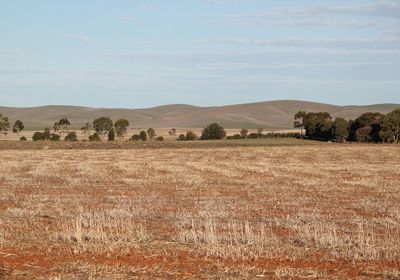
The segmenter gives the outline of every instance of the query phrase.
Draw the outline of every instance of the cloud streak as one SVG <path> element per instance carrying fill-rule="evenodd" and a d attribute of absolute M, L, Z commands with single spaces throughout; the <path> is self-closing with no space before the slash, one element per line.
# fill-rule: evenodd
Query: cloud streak
<path fill-rule="evenodd" d="M 61 37 L 66 39 L 78 41 L 84 42 L 88 42 L 88 41 L 92 40 L 92 37 L 88 35 L 82 34 L 65 33 L 60 35 Z"/>

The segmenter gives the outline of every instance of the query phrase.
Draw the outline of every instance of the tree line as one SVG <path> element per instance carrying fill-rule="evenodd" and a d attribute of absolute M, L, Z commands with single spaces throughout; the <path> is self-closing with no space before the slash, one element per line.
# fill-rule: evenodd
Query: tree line
<path fill-rule="evenodd" d="M 294 127 L 302 130 L 302 136 L 305 129 L 305 136 L 310 139 L 329 141 L 334 141 L 343 142 L 347 141 L 354 142 L 390 143 L 398 143 L 400 140 L 400 109 L 397 109 L 385 115 L 385 114 L 369 112 L 363 114 L 354 120 L 347 120 L 340 117 L 333 119 L 329 113 L 325 112 L 310 112 L 300 111 L 294 115 Z"/>
<path fill-rule="evenodd" d="M 114 141 L 118 138 L 124 138 L 127 134 L 128 128 L 130 124 L 128 120 L 124 119 L 119 119 L 115 122 L 109 117 L 96 118 L 93 122 L 88 122 L 81 128 L 82 134 L 86 135 L 87 139 L 92 142 L 110 141 Z M 67 118 L 63 118 L 54 123 L 52 130 L 48 127 L 41 131 L 34 132 L 32 139 L 34 141 L 58 141 L 62 140 L 71 142 L 78 141 L 78 137 L 75 131 L 68 131 L 71 124 Z M 182 134 L 177 137 L 177 141 L 211 140 L 218 140 L 226 137 L 226 132 L 223 127 L 216 123 L 212 123 L 203 129 L 201 137 L 199 137 L 193 132 L 189 130 L 186 134 Z M 155 131 L 152 127 L 148 129 L 139 131 L 139 134 L 134 134 L 128 139 L 131 141 L 145 141 L 149 140 L 164 141 L 162 136 L 157 136 Z M 4 116 L 0 112 L 0 134 L 7 134 L 10 128 L 10 123 L 8 117 Z M 19 134 L 24 128 L 23 121 L 17 120 L 14 124 L 12 128 L 13 133 Z M 169 135 L 176 136 L 176 129 L 172 128 L 169 132 Z M 21 136 L 19 140 L 24 141 L 27 140 L 25 136 Z"/>

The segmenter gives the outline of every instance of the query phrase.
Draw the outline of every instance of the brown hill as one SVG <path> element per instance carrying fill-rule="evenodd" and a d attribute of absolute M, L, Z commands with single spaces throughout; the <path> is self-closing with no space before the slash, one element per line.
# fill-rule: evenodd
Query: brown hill
<path fill-rule="evenodd" d="M 331 113 L 335 117 L 355 118 L 366 111 L 386 113 L 395 109 L 400 108 L 400 104 L 381 104 L 366 106 L 339 106 L 312 102 L 289 100 L 284 100 L 213 107 L 199 107 L 187 105 L 169 105 L 145 109 L 110 109 L 69 106 L 47 106 L 27 108 L 0 107 L 0 113 L 9 117 L 11 122 L 19 119 L 24 122 L 27 130 L 35 130 L 53 126 L 54 122 L 64 117 L 68 118 L 72 124 L 72 128 L 78 129 L 86 122 L 102 116 L 108 116 L 115 120 L 119 118 L 125 118 L 130 121 L 131 127 L 140 128 L 154 127 L 161 128 L 175 127 L 179 128 L 202 127 L 211 122 L 217 122 L 228 128 L 239 128 L 243 127 L 254 128 L 261 127 L 275 129 L 281 129 L 292 128 L 294 114 L 300 110 L 317 112 L 324 111 Z"/>

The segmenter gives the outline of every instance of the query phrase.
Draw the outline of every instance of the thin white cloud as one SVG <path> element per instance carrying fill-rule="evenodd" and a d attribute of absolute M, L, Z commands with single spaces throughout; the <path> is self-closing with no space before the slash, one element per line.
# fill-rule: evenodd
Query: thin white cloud
<path fill-rule="evenodd" d="M 82 34 L 64 33 L 65 34 L 61 34 L 60 36 L 66 39 L 74 40 L 78 41 L 85 42 L 92 40 L 92 37 L 88 35 Z"/>
<path fill-rule="evenodd" d="M 128 22 L 133 22 L 137 20 L 136 17 L 130 16 L 122 16 L 118 17 L 118 20 Z"/>
<path fill-rule="evenodd" d="M 400 46 L 400 37 L 385 37 L 383 38 L 378 38 L 342 39 L 307 39 L 289 38 L 281 39 L 265 40 L 246 38 L 213 38 L 203 41 L 206 42 L 211 42 L 227 44 L 249 45 L 258 46 L 271 46 L 294 47 L 302 47 L 325 48 L 342 48 L 346 49 L 351 48 L 365 48 L 365 47 L 374 49 L 379 48 L 387 48 L 396 47 Z"/>

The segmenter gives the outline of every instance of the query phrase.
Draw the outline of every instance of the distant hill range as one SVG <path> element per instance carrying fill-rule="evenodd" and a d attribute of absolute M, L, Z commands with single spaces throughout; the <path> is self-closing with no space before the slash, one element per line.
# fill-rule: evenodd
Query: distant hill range
<path fill-rule="evenodd" d="M 293 115 L 300 110 L 311 112 L 329 112 L 333 117 L 355 118 L 367 111 L 386 113 L 395 109 L 400 108 L 400 104 L 380 104 L 365 106 L 339 106 L 312 102 L 289 100 L 283 100 L 213 107 L 201 107 L 186 105 L 169 105 L 145 109 L 111 109 L 70 106 L 47 106 L 28 108 L 0 107 L 0 113 L 9 117 L 11 122 L 20 119 L 25 123 L 26 130 L 35 130 L 53 126 L 54 122 L 65 117 L 69 119 L 73 129 L 79 129 L 86 122 L 92 122 L 96 117 L 108 116 L 115 120 L 122 118 L 128 119 L 134 128 L 146 128 L 150 127 L 161 128 L 195 128 L 202 127 L 212 122 L 217 122 L 228 128 L 256 128 L 260 127 L 272 129 L 285 129 L 293 127 Z"/>

